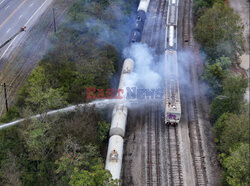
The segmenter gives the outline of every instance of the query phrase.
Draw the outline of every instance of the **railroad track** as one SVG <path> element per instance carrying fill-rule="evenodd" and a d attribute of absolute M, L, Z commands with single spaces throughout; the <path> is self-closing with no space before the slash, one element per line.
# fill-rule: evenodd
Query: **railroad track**
<path fill-rule="evenodd" d="M 155 104 L 150 106 L 149 110 L 146 116 L 147 124 L 146 134 L 147 144 L 146 152 L 147 156 L 146 177 L 146 185 L 154 186 L 165 185 L 163 177 L 164 172 L 161 170 L 164 170 L 162 163 L 162 148 L 164 148 L 160 138 L 161 126 L 160 115 L 161 117 L 160 111 L 161 112 L 159 104 Z M 151 47 L 155 49 L 158 54 L 161 46 L 164 51 L 164 44 L 161 44 L 162 40 L 164 43 L 164 36 L 163 25 L 165 25 L 166 20 L 166 16 L 167 4 L 168 0 L 152 0 L 150 5 L 149 14 L 149 18 L 145 26 L 145 30 L 143 34 L 142 42 L 147 43 Z"/>
<path fill-rule="evenodd" d="M 141 125 L 142 129 L 141 138 L 142 138 L 141 143 L 142 154 L 140 155 L 141 159 L 141 171 L 142 169 L 141 178 L 141 185 L 158 186 L 163 186 L 167 185 L 168 179 L 168 164 L 167 160 L 168 156 L 168 148 L 167 127 L 162 123 L 161 118 L 161 112 L 162 112 L 160 104 L 154 104 L 146 107 L 146 108 L 140 112 L 143 113 L 137 122 L 131 122 L 136 120 L 129 119 L 128 125 Z M 161 54 L 164 50 L 165 34 L 165 30 L 167 14 L 168 6 L 168 0 L 151 0 L 149 8 L 149 15 L 145 23 L 144 30 L 142 36 L 142 43 L 146 43 L 149 47 L 154 48 L 157 54 Z M 141 111 L 136 111 L 137 114 L 132 114 L 128 117 L 140 117 L 136 115 Z M 125 180 L 128 177 L 130 180 L 129 176 L 123 176 Z M 128 175 L 132 173 L 127 172 Z"/>
<path fill-rule="evenodd" d="M 168 184 L 176 186 L 183 185 L 183 178 L 181 166 L 180 155 L 179 147 L 178 132 L 176 127 L 169 126 L 167 130 L 168 132 L 168 150 L 169 156 L 168 154 L 169 162 L 169 168 L 168 173 L 169 171 L 169 177 L 170 179 Z"/>
<path fill-rule="evenodd" d="M 155 117 L 154 124 L 155 122 L 155 145 L 156 149 L 155 153 L 156 159 L 156 170 L 157 182 L 160 186 L 161 182 L 161 156 L 160 151 L 161 153 L 160 135 L 159 136 L 160 130 L 160 126 L 161 124 L 159 112 L 160 112 L 159 108 L 156 104 L 155 106 L 156 114 L 154 115 Z"/>
<path fill-rule="evenodd" d="M 147 131 L 147 185 L 152 186 L 157 186 L 162 185 L 161 182 L 161 170 L 160 157 L 160 153 L 161 149 L 160 148 L 159 127 L 160 123 L 158 115 L 159 111 L 157 108 L 157 105 L 154 105 L 150 106 L 146 117 Z"/>
<path fill-rule="evenodd" d="M 196 185 L 203 186 L 207 185 L 207 181 L 206 170 L 205 164 L 203 151 L 201 139 L 199 126 L 198 122 L 197 113 L 196 103 L 192 99 L 193 105 L 191 102 L 189 108 L 192 109 L 192 113 L 189 113 L 189 124 L 188 122 L 189 128 L 189 133 L 191 144 L 191 151 L 192 155 L 195 174 Z"/>
<path fill-rule="evenodd" d="M 153 183 L 157 180 L 153 179 L 153 167 L 155 164 L 155 163 L 153 164 L 153 156 L 152 158 L 153 152 L 152 153 L 153 149 L 154 151 L 152 143 L 152 139 L 154 139 L 152 135 L 153 135 L 152 131 L 151 120 L 151 115 L 150 113 L 151 109 L 149 109 L 149 112 L 146 117 L 147 117 L 147 185 L 152 186 L 153 184 Z"/>
<path fill-rule="evenodd" d="M 167 14 L 168 0 L 163 0 L 161 3 L 161 7 L 162 5 L 163 9 L 162 8 L 159 14 L 161 18 L 161 22 L 160 20 L 158 26 L 157 30 L 160 30 L 155 34 L 158 34 L 159 39 L 158 40 L 157 39 L 155 43 L 156 49 L 156 53 L 161 55 L 165 50 L 165 48 L 161 46 L 164 46 L 165 39 L 164 35 L 165 37 L 165 32 L 166 24 Z"/>
<path fill-rule="evenodd" d="M 195 175 L 195 181 L 197 186 L 206 186 L 207 184 L 207 178 L 206 169 L 203 150 L 201 137 L 199 125 L 197 105 L 195 98 L 194 91 L 194 87 L 195 87 L 194 83 L 196 83 L 194 80 L 193 68 L 195 68 L 195 64 L 191 62 L 189 66 L 188 67 L 190 82 L 189 86 L 187 86 L 187 108 L 189 133 L 191 149 L 192 159 Z M 192 4 L 191 0 L 186 0 L 184 6 L 183 32 L 183 40 L 182 42 L 184 51 L 185 50 L 192 50 L 192 9 Z M 194 60 L 190 59 L 188 60 L 193 61 Z"/>
<path fill-rule="evenodd" d="M 164 51 L 164 45 L 159 44 L 163 41 L 164 43 L 164 34 L 162 34 L 163 32 L 163 25 L 167 24 L 166 23 L 166 16 L 167 4 L 168 0 L 151 0 L 149 10 L 149 16 L 147 21 L 146 22 L 145 27 L 143 33 L 142 39 L 142 43 L 146 43 L 151 47 L 156 49 L 162 46 Z"/>

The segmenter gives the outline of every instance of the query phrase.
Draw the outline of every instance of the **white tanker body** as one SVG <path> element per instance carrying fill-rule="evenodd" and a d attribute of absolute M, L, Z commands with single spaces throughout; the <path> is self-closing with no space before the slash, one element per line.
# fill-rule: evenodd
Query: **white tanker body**
<path fill-rule="evenodd" d="M 112 176 L 112 179 L 120 179 L 121 170 L 122 164 L 123 151 L 123 147 L 124 141 L 122 137 L 118 135 L 114 135 L 110 137 L 109 142 L 105 167 L 105 169 L 109 170 Z"/>
<path fill-rule="evenodd" d="M 127 119 L 128 109 L 126 105 L 125 104 L 125 99 L 124 102 L 116 104 L 113 110 L 112 117 L 110 132 L 110 137 L 108 149 L 107 154 L 105 169 L 109 170 L 111 173 L 113 179 L 120 179 L 121 168 L 122 166 L 123 144 L 123 138 L 125 134 L 126 123 Z M 128 58 L 124 62 L 121 76 L 119 85 L 119 89 L 123 89 L 124 91 L 126 88 L 126 78 L 127 80 L 129 74 L 133 71 L 134 67 L 134 62 L 133 60 Z M 126 100 L 126 90 L 124 95 L 122 95 L 124 100 L 125 98 Z"/>
<path fill-rule="evenodd" d="M 143 11 L 146 13 L 148 10 L 149 5 L 150 1 L 151 0 L 141 0 L 138 7 L 138 11 L 142 10 Z"/>
<path fill-rule="evenodd" d="M 123 104 L 117 104 L 114 109 L 112 115 L 112 119 L 110 131 L 110 136 L 105 168 L 110 171 L 113 179 L 120 179 L 121 170 L 122 166 L 123 146 L 123 139 L 125 132 L 128 110 L 127 106 Z M 136 26 L 132 33 L 131 42 L 140 42 L 141 36 L 145 21 L 146 17 L 146 13 L 148 10 L 150 0 L 141 0 L 139 6 L 138 6 Z M 122 97 L 126 97 L 126 86 L 125 81 L 127 80 L 127 76 L 133 71 L 134 65 L 134 61 L 131 59 L 126 59 L 124 62 L 123 68 L 121 76 L 119 85 L 119 89 L 123 89 L 125 91 Z"/>
<path fill-rule="evenodd" d="M 110 131 L 110 136 L 115 135 L 119 135 L 122 137 L 124 137 L 125 133 L 126 122 L 127 118 L 128 108 L 122 103 L 120 104 L 116 104 L 114 109 L 113 110 L 111 126 Z M 133 60 L 128 58 L 124 62 L 123 68 L 121 76 L 119 85 L 119 89 L 120 89 L 124 90 L 123 99 L 127 99 L 126 98 L 126 79 L 127 79 L 129 74 L 133 71 L 134 67 L 134 62 Z M 126 100 L 122 100 L 124 101 Z"/>

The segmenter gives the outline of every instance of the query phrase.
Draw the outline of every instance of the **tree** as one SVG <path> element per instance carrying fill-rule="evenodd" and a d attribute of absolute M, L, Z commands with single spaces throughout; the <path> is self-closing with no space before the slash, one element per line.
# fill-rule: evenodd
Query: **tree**
<path fill-rule="evenodd" d="M 26 130 L 22 131 L 23 137 L 26 143 L 25 145 L 29 154 L 29 159 L 33 161 L 41 161 L 45 160 L 52 154 L 54 150 L 55 136 L 54 137 L 51 130 L 52 124 L 53 123 L 45 122 L 41 121 L 37 119 L 36 119 L 29 121 Z"/>
<path fill-rule="evenodd" d="M 247 79 L 242 76 L 227 75 L 223 82 L 223 95 L 225 95 L 230 105 L 230 107 L 228 111 L 234 113 L 239 113 L 241 107 L 244 103 L 244 94 L 245 94 L 248 83 Z"/>
<path fill-rule="evenodd" d="M 17 161 L 17 157 L 16 157 L 10 152 L 8 152 L 8 158 L 6 162 L 2 165 L 1 164 L 0 171 L 0 175 L 3 174 L 3 181 L 1 181 L 1 175 L 0 178 L 0 184 L 3 185 L 12 185 L 19 186 L 23 185 L 21 183 L 20 176 L 21 174 L 20 167 L 18 167 Z"/>
<path fill-rule="evenodd" d="M 92 171 L 81 170 L 77 168 L 75 168 L 73 173 L 71 177 L 70 185 L 74 185 L 91 186 L 89 185 L 101 186 L 105 185 L 106 186 L 118 186 L 118 180 L 112 180 L 111 175 L 109 171 L 103 169 L 103 165 L 99 163 L 94 166 L 91 167 Z"/>
<path fill-rule="evenodd" d="M 17 105 L 24 108 L 26 105 L 26 107 L 30 107 L 33 111 L 43 112 L 49 110 L 49 109 L 53 109 L 66 105 L 65 94 L 62 90 L 63 89 L 57 88 L 58 89 L 51 88 L 49 81 L 46 76 L 46 69 L 45 69 L 41 66 L 37 66 L 36 68 L 31 74 L 23 88 L 21 90 L 19 94 L 19 99 L 17 103 Z"/>
<path fill-rule="evenodd" d="M 216 59 L 221 56 L 229 57 L 233 61 L 238 61 L 240 56 L 244 53 L 244 42 L 243 31 L 244 27 L 240 18 L 239 15 L 235 14 L 231 8 L 224 5 L 220 3 L 215 3 L 211 9 L 207 10 L 205 14 L 199 19 L 194 31 L 194 35 L 197 41 L 200 42 L 203 48 L 210 59 Z"/>
<path fill-rule="evenodd" d="M 226 126 L 226 122 L 234 115 L 230 113 L 225 113 L 223 114 L 222 114 L 216 122 L 213 128 L 215 135 L 215 142 L 219 144 L 221 139 L 221 136 L 224 131 Z"/>
<path fill-rule="evenodd" d="M 220 2 L 224 3 L 223 2 L 222 0 L 194 0 L 194 7 L 193 5 L 194 15 L 196 19 L 197 19 L 203 15 L 206 11 L 207 10 L 212 7 L 212 5 L 216 2 Z"/>
<path fill-rule="evenodd" d="M 211 105 L 210 106 L 210 113 L 212 117 L 213 118 L 211 118 L 213 122 L 216 122 L 219 117 L 220 119 L 220 116 L 224 113 L 225 113 L 229 112 L 229 108 L 232 106 L 229 105 L 227 97 L 223 96 L 224 95 L 220 95 L 218 96 L 213 100 Z"/>
<path fill-rule="evenodd" d="M 235 114 L 234 114 L 227 118 L 222 125 L 224 125 L 224 129 L 221 134 L 220 136 L 219 151 L 226 154 L 229 154 L 230 149 L 233 150 L 234 150 L 239 147 L 239 144 L 242 143 L 248 143 L 249 137 L 249 119 L 248 112 L 237 115 Z"/>
<path fill-rule="evenodd" d="M 19 117 L 19 113 L 18 108 L 13 106 L 13 107 L 10 108 L 7 113 L 4 114 L 0 119 L 0 123 L 5 123 L 9 122 L 13 119 L 15 119 Z"/>
<path fill-rule="evenodd" d="M 246 90 L 247 84 L 247 80 L 242 76 L 234 76 L 229 74 L 228 73 L 226 77 L 223 81 L 222 90 L 223 91 L 221 95 L 217 96 L 213 101 L 210 107 L 210 112 L 214 121 L 216 121 L 222 114 L 226 112 L 233 113 L 239 113 L 241 110 L 241 108 L 244 103 L 244 94 Z"/>
<path fill-rule="evenodd" d="M 20 139 L 20 135 L 18 131 L 15 127 L 11 127 L 0 131 L 0 185 L 20 185 L 21 180 L 20 179 L 20 175 L 22 172 L 19 164 L 19 157 L 16 155 L 20 155 L 23 151 L 23 141 L 24 140 Z"/>
<path fill-rule="evenodd" d="M 96 146 L 90 145 L 86 145 L 84 148 L 84 152 L 80 152 L 80 148 L 74 149 L 76 143 L 71 140 L 69 147 L 70 150 L 65 151 L 63 156 L 56 162 L 58 166 L 57 173 L 61 173 L 62 177 L 64 183 L 68 183 L 71 185 L 81 185 L 86 186 L 93 185 L 100 186 L 105 185 L 110 186 L 114 186 L 118 185 L 118 181 L 112 180 L 112 178 L 110 172 L 106 170 L 104 170 L 103 164 L 101 158 L 98 157 L 98 149 Z"/>
<path fill-rule="evenodd" d="M 202 75 L 202 79 L 206 81 L 211 88 L 211 90 L 210 94 L 212 97 L 218 95 L 222 92 L 222 82 L 226 76 L 226 75 L 229 71 L 228 70 L 231 65 L 231 62 L 229 58 L 223 56 L 217 59 L 216 59 L 214 63 L 210 62 L 211 63 L 207 62 L 205 66 L 205 69 Z"/>
<path fill-rule="evenodd" d="M 230 156 L 226 158 L 225 159 L 223 162 L 223 166 L 226 170 L 226 175 L 225 173 L 226 179 L 226 180 L 230 185 L 237 186 L 248 186 L 250 182 L 250 173 L 249 175 L 250 169 L 250 161 L 249 144 L 243 143 L 241 143 L 239 147 L 237 149 L 233 150 L 230 151 Z"/>
<path fill-rule="evenodd" d="M 110 128 L 110 124 L 104 121 L 102 122 L 98 122 L 98 135 L 101 142 L 102 142 L 108 138 L 108 133 Z"/>

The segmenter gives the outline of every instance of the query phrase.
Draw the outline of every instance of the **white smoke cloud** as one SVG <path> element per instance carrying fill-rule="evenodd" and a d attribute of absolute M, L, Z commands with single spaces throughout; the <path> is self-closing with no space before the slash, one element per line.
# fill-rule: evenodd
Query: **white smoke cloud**
<path fill-rule="evenodd" d="M 134 43 L 136 44 L 132 44 L 129 48 L 125 49 L 124 54 L 124 55 L 129 57 L 133 59 L 135 63 L 135 67 L 133 73 L 130 74 L 126 80 L 126 85 L 130 86 L 130 87 L 134 86 L 138 88 L 153 89 L 160 88 L 162 78 L 161 78 L 160 74 L 155 71 L 156 60 L 154 56 L 154 51 L 145 44 L 139 43 Z"/>

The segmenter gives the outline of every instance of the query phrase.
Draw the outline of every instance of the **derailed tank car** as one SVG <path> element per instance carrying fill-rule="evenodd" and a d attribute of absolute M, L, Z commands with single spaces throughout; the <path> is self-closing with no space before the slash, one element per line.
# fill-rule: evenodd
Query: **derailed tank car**
<path fill-rule="evenodd" d="M 122 166 L 123 146 L 124 141 L 123 138 L 125 134 L 126 122 L 127 118 L 128 110 L 127 106 L 121 103 L 117 103 L 119 104 L 116 104 L 112 114 L 112 119 L 110 131 L 110 136 L 108 148 L 106 161 L 105 165 L 105 169 L 109 170 L 111 173 L 113 179 L 120 179 L 121 170 Z M 146 12 L 147 12 L 150 0 L 141 0 L 138 8 L 136 26 L 131 35 L 130 42 L 140 42 L 141 40 L 141 36 L 146 17 Z M 131 73 L 133 71 L 134 65 L 134 61 L 131 59 L 126 59 L 124 62 L 121 78 L 120 77 L 119 89 L 126 89 L 125 85 L 126 86 L 125 82 L 127 75 Z M 126 95 L 126 91 L 125 90 L 125 95 Z"/>
<path fill-rule="evenodd" d="M 141 41 L 141 37 L 142 33 L 146 18 L 146 12 L 148 11 L 148 7 L 150 2 L 150 0 L 141 0 L 137 10 L 137 16 L 135 28 L 133 30 L 130 38 L 130 42 L 132 43 L 139 42 Z"/>
<path fill-rule="evenodd" d="M 122 137 L 118 135 L 112 135 L 109 140 L 109 144 L 108 148 L 106 161 L 105 165 L 105 169 L 109 170 L 112 176 L 112 179 L 120 179 L 120 176 L 122 164 L 123 148 L 124 141 Z"/>
<path fill-rule="evenodd" d="M 131 43 L 140 42 L 141 40 L 141 32 L 137 31 L 138 30 L 133 30 L 133 32 L 132 32 L 130 41 Z"/>
<path fill-rule="evenodd" d="M 110 136 L 115 135 L 119 135 L 124 138 L 125 132 L 126 123 L 128 111 L 128 107 L 121 103 L 122 104 L 116 104 L 114 109 L 113 109 L 111 126 L 110 131 Z M 127 86 L 125 82 L 129 74 L 133 71 L 134 67 L 134 61 L 131 59 L 129 58 L 124 61 L 122 73 L 120 80 L 119 87 L 119 89 L 121 89 L 125 90 Z M 123 97 L 126 97 L 126 91 L 125 91 Z"/>
<path fill-rule="evenodd" d="M 137 16 L 135 30 L 136 30 L 140 32 L 144 31 L 143 30 L 144 25 L 146 18 L 146 14 L 143 10 L 139 10 L 137 13 Z"/>

